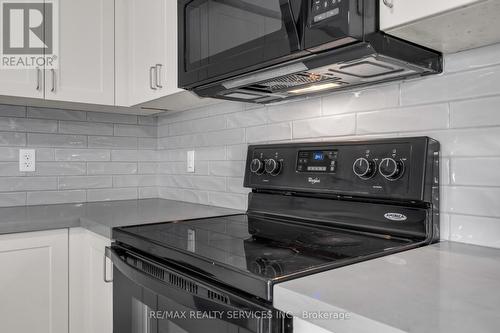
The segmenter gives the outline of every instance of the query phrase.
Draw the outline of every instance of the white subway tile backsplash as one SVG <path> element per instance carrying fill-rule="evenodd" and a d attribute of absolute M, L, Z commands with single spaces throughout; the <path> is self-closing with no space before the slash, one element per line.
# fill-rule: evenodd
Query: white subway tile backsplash
<path fill-rule="evenodd" d="M 85 122 L 69 121 L 59 121 L 59 133 L 72 134 L 99 135 L 113 135 L 113 125 L 104 123 Z"/>
<path fill-rule="evenodd" d="M 290 103 L 290 102 L 285 103 L 271 106 L 268 107 L 268 118 L 270 122 L 280 122 L 292 120 L 309 118 L 318 117 L 321 115 L 321 98 L 316 98 L 314 99 L 308 99 Z"/>
<path fill-rule="evenodd" d="M 243 187 L 243 178 L 227 178 L 227 190 L 228 192 L 244 194 L 248 194 L 251 190 Z"/>
<path fill-rule="evenodd" d="M 6 176 L 20 176 L 24 174 L 19 171 L 19 163 L 17 162 L 0 162 L 0 175 L 5 177 Z"/>
<path fill-rule="evenodd" d="M 49 133 L 57 133 L 57 121 L 50 120 L 36 119 L 16 118 L 4 117 L 0 117 L 0 131 L 30 132 Z"/>
<path fill-rule="evenodd" d="M 138 143 L 138 139 L 135 137 L 123 137 L 101 136 L 88 136 L 88 148 L 100 148 L 123 149 L 137 149 Z"/>
<path fill-rule="evenodd" d="M 137 188 L 113 188 L 111 189 L 89 189 L 87 192 L 87 202 L 101 201 L 122 200 L 133 200 L 138 198 L 138 192 Z"/>
<path fill-rule="evenodd" d="M 0 193 L 0 207 L 22 206 L 26 205 L 26 192 L 11 192 L 7 193 Z"/>
<path fill-rule="evenodd" d="M 493 157 L 491 158 L 453 158 L 451 163 L 451 179 L 453 185 L 491 186 L 500 186 L 500 176 L 492 170 L 500 170 L 500 157 Z"/>
<path fill-rule="evenodd" d="M 18 160 L 19 156 L 19 150 L 18 148 L 6 147 L 0 147 L 0 160 L 1 162 L 8 161 L 14 161 Z"/>
<path fill-rule="evenodd" d="M 87 120 L 94 122 L 112 123 L 123 124 L 138 124 L 138 116 L 134 115 L 119 114 L 111 113 L 89 112 L 87 115 Z"/>
<path fill-rule="evenodd" d="M 458 128 L 472 128 L 484 126 L 500 126 L 500 114 L 499 109 L 500 101 L 500 97 L 494 97 L 490 98 L 486 98 L 454 102 L 450 103 L 451 121 L 451 127 Z"/>
<path fill-rule="evenodd" d="M 286 140 L 290 140 L 292 137 L 292 128 L 291 123 L 281 123 L 277 124 L 251 127 L 246 128 L 246 141 L 249 143 L 253 143 L 273 141 Z M 237 141 L 232 143 L 238 143 Z"/>
<path fill-rule="evenodd" d="M 393 132 L 403 132 L 442 129 L 447 129 L 449 125 L 448 104 L 436 104 L 438 105 L 413 107 L 401 109 L 390 109 L 392 110 L 359 113 L 357 117 L 357 133 L 361 134 Z"/>
<path fill-rule="evenodd" d="M 27 142 L 27 137 L 26 133 L 4 132 L 0 132 L 0 146 L 25 146 Z"/>
<path fill-rule="evenodd" d="M 494 127 L 492 128 L 466 129 L 462 130 L 434 131 L 411 133 L 407 133 L 407 135 L 427 135 L 441 142 L 441 156 L 460 156 L 464 157 L 481 156 L 500 156 L 500 140 L 497 139 L 500 137 L 500 127 Z"/>
<path fill-rule="evenodd" d="M 87 136 L 75 135 L 51 134 L 46 134 L 28 133 L 28 140 L 27 145 L 34 147 L 62 147 L 85 148 L 87 145 Z"/>
<path fill-rule="evenodd" d="M 111 155 L 109 150 L 95 149 L 55 149 L 55 159 L 58 161 L 110 161 Z"/>
<path fill-rule="evenodd" d="M 112 177 L 110 176 L 68 176 L 64 177 L 59 177 L 58 186 L 60 190 L 82 189 L 103 188 L 108 188 L 113 186 Z"/>
<path fill-rule="evenodd" d="M 460 242 L 478 245 L 500 248 L 500 219 L 496 218 L 488 218 L 475 216 L 459 215 L 451 215 L 451 221 L 450 240 Z"/>
<path fill-rule="evenodd" d="M 378 110 L 399 106 L 399 85 L 390 85 L 388 86 L 377 86 L 372 88 L 350 92 L 335 94 L 323 97 L 322 111 L 323 115 L 329 115 L 371 110 Z"/>
<path fill-rule="evenodd" d="M 10 105 L 4 105 L 0 104 L 0 117 L 26 117 L 26 107 L 24 106 Z"/>
<path fill-rule="evenodd" d="M 119 176 L 113 176 L 113 186 L 118 188 L 135 187 L 141 187 L 156 186 L 157 182 L 157 175 L 121 175 Z"/>
<path fill-rule="evenodd" d="M 262 125 L 267 123 L 269 118 L 266 108 L 260 107 L 261 108 L 247 110 L 237 113 L 233 113 L 226 116 L 227 122 L 227 128 L 238 128 L 252 126 Z"/>
<path fill-rule="evenodd" d="M 86 163 L 82 162 L 40 162 L 36 164 L 36 175 L 51 176 L 81 175 L 85 175 L 87 168 Z"/>
<path fill-rule="evenodd" d="M 33 191 L 57 190 L 57 177 L 3 177 L 0 181 L 0 192 L 10 192 Z"/>
<path fill-rule="evenodd" d="M 156 126 L 135 125 L 115 124 L 114 127 L 114 135 L 117 136 L 140 137 L 156 137 Z"/>
<path fill-rule="evenodd" d="M 217 176 L 232 177 L 243 177 L 245 168 L 245 163 L 238 161 L 212 161 L 209 166 L 209 170 L 211 175 Z"/>
<path fill-rule="evenodd" d="M 293 138 L 296 139 L 309 138 L 328 137 L 350 135 L 354 134 L 356 129 L 356 118 L 354 114 L 352 115 L 344 115 L 328 117 L 299 121 L 295 121 L 293 124 Z"/>
<path fill-rule="evenodd" d="M 27 204 L 30 205 L 58 204 L 65 203 L 77 203 L 86 201 L 86 190 L 69 190 L 67 191 L 47 191 L 27 192 Z"/>
<path fill-rule="evenodd" d="M 443 212 L 470 215 L 492 217 L 500 217 L 500 207 L 499 203 L 500 193 L 500 188 L 494 187 L 477 187 L 455 186 L 447 186 L 442 189 Z"/>
<path fill-rule="evenodd" d="M 247 154 L 247 150 L 248 146 L 247 144 L 243 144 L 241 145 L 233 145 L 227 146 L 227 160 L 233 160 L 242 161 L 246 160 Z"/>
<path fill-rule="evenodd" d="M 460 52 L 446 56 L 445 67 L 445 72 L 454 72 L 468 70 L 472 70 L 484 67 L 500 64 L 500 44 L 494 44 L 486 47 Z"/>
<path fill-rule="evenodd" d="M 170 125 L 168 133 L 173 136 L 178 135 L 182 135 L 196 133 L 200 133 L 210 131 L 222 130 L 226 128 L 226 118 L 223 116 L 215 116 L 217 117 L 199 119 L 175 123 Z"/>
<path fill-rule="evenodd" d="M 428 77 L 424 79 L 413 80 L 402 83 L 401 90 L 401 101 L 402 105 L 408 105 L 432 103 L 444 101 L 449 101 L 491 95 L 496 95 L 500 90 L 500 66 L 495 66 L 467 72 L 462 72 Z"/>
<path fill-rule="evenodd" d="M 87 118 L 87 113 L 82 111 L 67 110 L 61 109 L 42 108 L 36 107 L 27 107 L 27 114 L 28 118 L 39 118 L 57 120 L 66 120 L 85 121 Z"/>
<path fill-rule="evenodd" d="M 137 174 L 138 169 L 137 163 L 123 162 L 88 162 L 87 165 L 87 173 L 90 175 L 109 175 L 130 174 Z"/>

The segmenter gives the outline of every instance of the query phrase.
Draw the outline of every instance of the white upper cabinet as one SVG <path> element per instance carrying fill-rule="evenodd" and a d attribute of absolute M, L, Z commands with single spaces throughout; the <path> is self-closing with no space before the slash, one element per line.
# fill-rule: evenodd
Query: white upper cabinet
<path fill-rule="evenodd" d="M 180 91 L 177 87 L 177 1 L 167 0 L 149 0 L 145 2 L 134 0 L 117 1 L 115 5 L 116 20 L 116 103 L 120 106 L 130 106 L 139 104 L 163 97 Z"/>
<path fill-rule="evenodd" d="M 45 98 L 51 100 L 109 105 L 114 105 L 114 0 L 66 0 L 58 2 L 59 14 L 59 27 L 58 31 L 59 39 L 59 68 L 54 70 L 47 70 L 45 77 Z"/>
<path fill-rule="evenodd" d="M 397 0 L 380 0 L 380 26 L 381 30 L 389 29 L 441 13 L 474 3 L 482 1 L 480 0 L 421 0 L 417 1 Z"/>
<path fill-rule="evenodd" d="M 14 234 L 0 235 L 0 265 L 1 269 L 0 278 L 0 332 L 31 333 L 68 333 L 68 229 L 61 230 Z"/>
<path fill-rule="evenodd" d="M 380 0 L 380 29 L 389 34 L 444 53 L 452 53 L 500 42 L 500 22 L 498 18 L 500 14 L 500 0 L 422 0 L 418 1 L 398 0 Z"/>
<path fill-rule="evenodd" d="M 34 98 L 44 98 L 43 77 L 43 69 L 0 69 L 0 95 Z"/>

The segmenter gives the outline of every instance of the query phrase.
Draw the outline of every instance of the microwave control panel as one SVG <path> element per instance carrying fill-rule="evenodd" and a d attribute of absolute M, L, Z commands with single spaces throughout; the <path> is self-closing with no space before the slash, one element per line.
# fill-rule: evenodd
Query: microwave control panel
<path fill-rule="evenodd" d="M 313 0 L 312 3 L 311 14 L 312 12 L 312 24 L 317 23 L 340 14 L 340 4 L 342 0 Z"/>

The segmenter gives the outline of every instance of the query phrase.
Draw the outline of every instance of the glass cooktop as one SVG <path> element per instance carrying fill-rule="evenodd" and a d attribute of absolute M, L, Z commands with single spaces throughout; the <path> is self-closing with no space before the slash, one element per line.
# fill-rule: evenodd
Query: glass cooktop
<path fill-rule="evenodd" d="M 393 248 L 409 244 L 410 240 L 386 237 L 334 228 L 256 217 L 245 215 L 230 216 L 187 221 L 125 227 L 119 229 L 139 238 L 142 242 L 168 248 L 206 261 L 266 279 L 273 279 L 341 261 L 383 252 Z"/>

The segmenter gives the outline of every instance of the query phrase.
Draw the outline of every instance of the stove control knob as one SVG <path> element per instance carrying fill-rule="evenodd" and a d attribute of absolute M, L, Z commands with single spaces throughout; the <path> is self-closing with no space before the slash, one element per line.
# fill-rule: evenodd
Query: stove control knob
<path fill-rule="evenodd" d="M 265 169 L 266 173 L 267 173 L 274 176 L 278 175 L 281 172 L 282 164 L 281 162 L 274 159 L 267 159 L 265 165 Z"/>
<path fill-rule="evenodd" d="M 364 179 L 368 179 L 372 177 L 375 173 L 376 171 L 376 163 L 365 158 L 359 158 L 354 162 L 353 167 L 353 171 L 359 178 Z"/>
<path fill-rule="evenodd" d="M 398 161 L 392 158 L 385 158 L 380 162 L 379 169 L 380 174 L 388 180 L 396 180 L 400 178 L 403 174 L 404 172 L 404 165 L 402 161 Z"/>
<path fill-rule="evenodd" d="M 263 173 L 265 168 L 264 164 L 260 159 L 256 158 L 252 160 L 250 166 L 250 170 L 251 172 L 259 175 Z"/>

